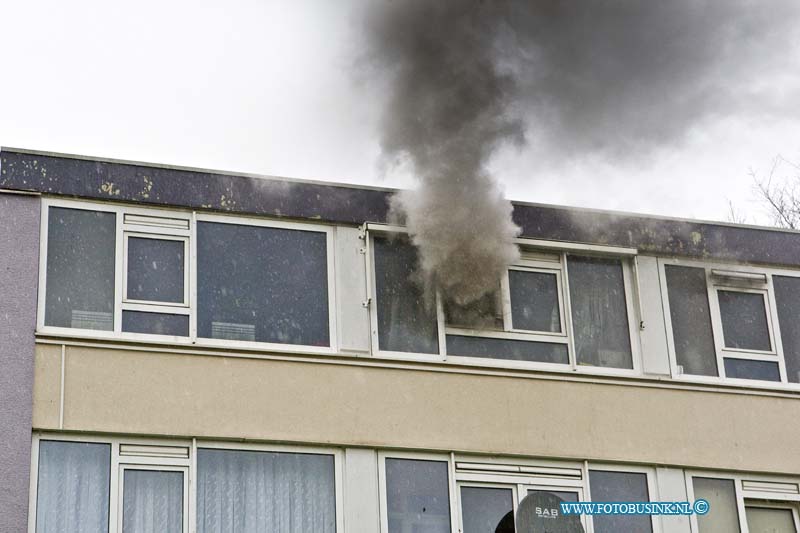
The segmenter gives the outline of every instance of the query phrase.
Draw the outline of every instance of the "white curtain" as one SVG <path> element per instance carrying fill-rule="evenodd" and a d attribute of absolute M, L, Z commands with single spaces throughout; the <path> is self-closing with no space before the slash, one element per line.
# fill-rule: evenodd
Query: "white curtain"
<path fill-rule="evenodd" d="M 124 471 L 123 500 L 123 533 L 181 533 L 183 529 L 183 473 L 174 471 L 129 470 Z"/>
<path fill-rule="evenodd" d="M 197 533 L 334 533 L 336 520 L 335 507 L 334 458 L 328 455 L 200 449 L 198 454 L 197 519 Z"/>
<path fill-rule="evenodd" d="M 108 533 L 108 524 L 110 469 L 110 446 L 105 444 L 50 441 L 41 441 L 39 451 L 36 533 Z"/>

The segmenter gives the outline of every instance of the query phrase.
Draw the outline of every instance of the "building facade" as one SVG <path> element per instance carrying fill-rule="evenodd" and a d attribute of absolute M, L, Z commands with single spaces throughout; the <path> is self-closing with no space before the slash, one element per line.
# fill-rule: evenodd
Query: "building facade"
<path fill-rule="evenodd" d="M 0 532 L 187 532 L 476 533 L 506 531 L 527 495 L 570 502 L 709 501 L 708 514 L 581 516 L 586 532 L 797 532 L 800 522 L 800 233 L 779 230 L 516 203 L 513 217 L 521 229 L 521 259 L 503 276 L 493 324 L 477 329 L 461 323 L 411 280 L 417 254 L 400 229 L 387 224 L 388 190 L 259 177 L 9 149 L 0 151 L 0 314 L 5 322 L 0 332 L 0 429 Z"/>

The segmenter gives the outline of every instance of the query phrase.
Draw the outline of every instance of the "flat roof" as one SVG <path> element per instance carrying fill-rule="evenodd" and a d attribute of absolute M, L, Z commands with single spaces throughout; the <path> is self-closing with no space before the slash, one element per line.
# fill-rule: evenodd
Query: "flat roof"
<path fill-rule="evenodd" d="M 387 223 L 389 199 L 397 190 L 385 188 L 257 175 L 11 148 L 0 148 L 0 189 L 41 193 L 48 195 L 265 216 L 303 219 L 355 225 L 367 222 Z M 522 228 L 522 237 L 528 238 L 630 247 L 646 253 L 793 266 L 800 266 L 800 232 L 782 229 L 523 202 L 513 202 L 513 220 Z"/>

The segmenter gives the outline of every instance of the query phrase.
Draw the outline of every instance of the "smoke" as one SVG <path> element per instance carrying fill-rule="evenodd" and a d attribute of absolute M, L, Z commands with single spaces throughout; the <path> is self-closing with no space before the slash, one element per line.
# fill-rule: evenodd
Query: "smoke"
<path fill-rule="evenodd" d="M 389 84 L 389 95 L 383 110 L 380 138 L 385 163 L 407 162 L 420 182 L 416 189 L 396 195 L 392 207 L 395 216 L 403 218 L 420 253 L 421 276 L 451 302 L 462 305 L 478 300 L 496 289 L 497 278 L 519 254 L 513 241 L 519 230 L 511 220 L 512 207 L 487 169 L 491 157 L 501 146 L 533 144 L 540 152 L 567 159 L 599 154 L 621 160 L 644 157 L 659 147 L 680 142 L 695 125 L 729 113 L 784 113 L 793 103 L 792 95 L 775 95 L 764 80 L 782 69 L 794 68 L 800 3 L 793 0 L 671 0 L 665 3 L 642 0 L 435 0 L 386 0 L 369 3 L 366 20 L 370 59 Z"/>

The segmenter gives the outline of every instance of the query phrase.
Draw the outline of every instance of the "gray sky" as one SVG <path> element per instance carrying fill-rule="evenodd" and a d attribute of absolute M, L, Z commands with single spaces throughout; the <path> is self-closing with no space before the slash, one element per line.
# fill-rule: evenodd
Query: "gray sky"
<path fill-rule="evenodd" d="M 225 3 L 144 0 L 128 4 L 83 0 L 69 2 L 35 1 L 4 4 L 0 48 L 3 52 L 0 127 L 0 145 L 256 173 L 397 187 L 412 186 L 413 178 L 401 168 L 382 176 L 378 169 L 378 123 L 387 88 L 362 70 L 364 47 L 362 16 L 365 0 L 232 1 Z M 666 143 L 642 158 L 620 159 L 609 155 L 548 157 L 533 143 L 521 149 L 503 148 L 492 161 L 492 168 L 511 199 L 724 220 L 729 198 L 755 222 L 764 222 L 759 206 L 753 203 L 751 169 L 764 176 L 776 154 L 800 162 L 800 106 L 785 106 L 785 101 L 800 93 L 800 41 L 794 34 L 789 47 L 773 52 L 781 67 L 758 73 L 758 83 L 771 90 L 756 97 L 761 105 L 742 113 L 740 108 L 723 109 L 693 125 L 680 142 Z M 779 171 L 788 176 L 794 169 L 785 164 Z M 780 114 L 769 111 L 781 103 Z"/>

